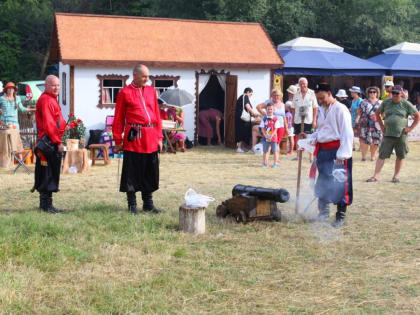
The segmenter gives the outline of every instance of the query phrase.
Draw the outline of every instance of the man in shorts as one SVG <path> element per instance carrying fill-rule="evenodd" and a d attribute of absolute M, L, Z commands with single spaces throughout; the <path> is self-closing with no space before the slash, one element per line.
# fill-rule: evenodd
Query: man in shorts
<path fill-rule="evenodd" d="M 298 80 L 299 89 L 294 96 L 292 105 L 291 110 L 293 116 L 294 128 L 294 133 L 297 137 L 296 141 L 303 134 L 310 134 L 316 127 L 317 116 L 318 110 L 318 104 L 316 96 L 314 91 L 308 88 L 308 80 L 303 77 Z M 302 112 L 304 117 L 304 130 L 301 129 Z M 310 154 L 310 160 L 312 163 L 312 154 Z"/>
<path fill-rule="evenodd" d="M 392 88 L 392 98 L 384 100 L 376 112 L 376 119 L 380 126 L 384 136 L 379 149 L 379 157 L 376 163 L 375 171 L 373 177 L 369 178 L 366 182 L 376 182 L 386 159 L 390 158 L 391 154 L 395 149 L 396 158 L 394 174 L 392 180 L 393 184 L 399 182 L 398 176 L 402 166 L 402 160 L 406 157 L 408 150 L 407 134 L 413 130 L 417 125 L 420 119 L 420 115 L 416 108 L 409 102 L 402 98 L 402 90 L 401 86 L 397 85 Z M 412 115 L 415 121 L 408 128 L 408 116 Z M 385 115 L 385 120 L 382 121 L 381 115 Z"/>

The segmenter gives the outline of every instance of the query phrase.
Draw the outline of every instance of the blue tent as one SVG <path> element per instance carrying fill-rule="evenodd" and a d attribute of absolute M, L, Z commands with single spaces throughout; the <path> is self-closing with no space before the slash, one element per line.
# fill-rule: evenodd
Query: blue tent
<path fill-rule="evenodd" d="M 278 46 L 278 51 L 285 62 L 284 67 L 275 71 L 277 74 L 290 75 L 312 75 L 335 76 L 380 76 L 384 75 L 386 69 L 382 66 L 377 64 L 351 55 L 344 52 L 343 48 L 321 39 L 300 37 L 291 41 L 285 43 Z"/>
<path fill-rule="evenodd" d="M 389 74 L 396 76 L 415 77 L 420 77 L 420 44 L 410 43 L 405 42 L 389 48 L 382 51 L 385 53 L 373 57 L 368 60 L 383 66 L 388 70 Z"/>

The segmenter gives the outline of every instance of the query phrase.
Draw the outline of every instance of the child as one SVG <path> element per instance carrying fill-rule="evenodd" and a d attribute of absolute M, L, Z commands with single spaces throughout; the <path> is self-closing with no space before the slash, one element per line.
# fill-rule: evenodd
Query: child
<path fill-rule="evenodd" d="M 294 146 L 294 139 L 293 120 L 292 122 L 293 117 L 290 108 L 291 110 L 291 106 L 287 101 L 286 106 L 286 114 L 285 116 L 287 121 L 288 131 L 288 135 L 289 149 L 287 153 L 288 155 L 292 154 Z"/>
<path fill-rule="evenodd" d="M 278 152 L 277 133 L 277 129 L 280 128 L 280 124 L 277 118 L 273 115 L 274 111 L 273 103 L 268 103 L 266 106 L 266 110 L 267 114 L 262 120 L 260 125 L 264 140 L 263 145 L 263 167 L 267 167 L 269 163 L 268 164 L 268 159 L 271 149 L 274 154 L 274 161 L 273 168 L 277 167 L 276 161 L 278 161 Z"/>

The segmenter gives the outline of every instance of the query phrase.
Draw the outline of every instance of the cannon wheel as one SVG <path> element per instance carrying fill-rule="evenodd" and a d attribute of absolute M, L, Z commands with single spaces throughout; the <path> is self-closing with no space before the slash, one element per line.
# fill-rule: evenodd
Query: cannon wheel
<path fill-rule="evenodd" d="M 248 218 L 247 220 L 247 216 L 244 211 L 240 211 L 239 213 L 235 214 L 235 219 L 237 223 L 241 223 L 242 222 L 243 224 L 247 224 Z"/>
<path fill-rule="evenodd" d="M 281 221 L 281 211 L 278 209 L 276 204 L 275 203 L 271 205 L 270 213 L 274 221 L 275 220 L 277 222 Z"/>
<path fill-rule="evenodd" d="M 229 212 L 226 206 L 222 204 L 220 205 L 216 208 L 216 215 L 219 217 L 225 218 L 228 214 Z"/>

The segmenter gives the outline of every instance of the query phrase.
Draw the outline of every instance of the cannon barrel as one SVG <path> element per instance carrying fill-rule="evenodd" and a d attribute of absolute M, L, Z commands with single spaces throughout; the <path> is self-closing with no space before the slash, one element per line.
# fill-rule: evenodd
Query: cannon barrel
<path fill-rule="evenodd" d="M 235 185 L 232 191 L 232 195 L 235 196 L 245 194 L 257 197 L 261 199 L 271 200 L 277 202 L 283 203 L 288 201 L 290 197 L 289 192 L 285 189 L 274 189 L 258 187 L 242 185 L 238 184 L 239 185 Z"/>

